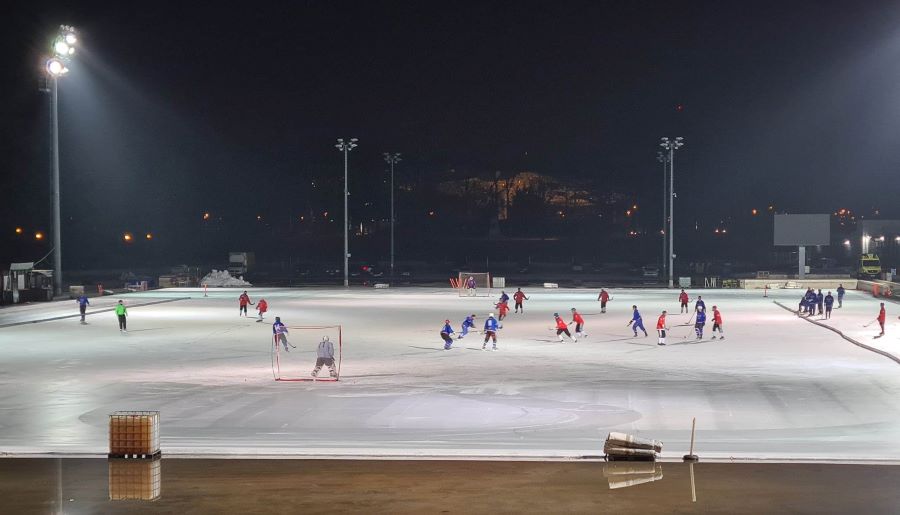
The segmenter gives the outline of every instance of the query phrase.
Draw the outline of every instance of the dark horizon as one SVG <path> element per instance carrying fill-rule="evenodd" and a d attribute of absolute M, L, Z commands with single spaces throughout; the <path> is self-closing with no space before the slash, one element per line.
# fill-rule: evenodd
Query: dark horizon
<path fill-rule="evenodd" d="M 308 206 L 339 208 L 343 157 L 334 148 L 335 138 L 357 137 L 360 145 L 349 157 L 354 220 L 385 217 L 388 201 L 382 152 L 403 152 L 396 174 L 400 184 L 534 172 L 572 187 L 625 195 L 641 205 L 643 231 L 659 230 L 662 172 L 656 156 L 660 136 L 683 136 L 687 145 L 676 153 L 676 235 L 699 223 L 707 227 L 774 205 L 779 211 L 825 213 L 848 207 L 858 215 L 900 218 L 899 153 L 895 152 L 900 113 L 900 6 L 887 1 L 851 7 L 839 2 L 767 3 L 735 6 L 702 1 L 675 7 L 648 2 L 567 3 L 560 6 L 484 2 L 451 9 L 410 3 L 370 3 L 342 11 L 329 4 L 307 3 L 294 7 L 258 5 L 242 10 L 209 10 L 192 6 L 141 5 L 139 9 L 93 5 L 16 7 L 4 36 L 8 62 L 3 72 L 2 179 L 3 260 L 41 258 L 50 244 L 24 244 L 13 229 L 50 231 L 47 98 L 40 92 L 41 58 L 60 23 L 77 27 L 81 47 L 60 87 L 61 152 L 64 265 L 75 266 L 93 258 L 79 246 L 129 259 L 117 238 L 125 231 L 159 234 L 155 258 L 167 264 L 195 258 L 189 249 L 204 211 L 232 221 L 236 239 L 255 237 L 252 218 L 284 220 L 301 215 Z M 406 197 L 398 227 L 410 236 L 435 229 L 409 222 L 434 199 Z M 477 222 L 451 203 L 435 207 L 473 225 Z M 326 181 L 326 194 L 310 187 L 315 180 Z M 591 237 L 590 226 L 572 237 Z"/>

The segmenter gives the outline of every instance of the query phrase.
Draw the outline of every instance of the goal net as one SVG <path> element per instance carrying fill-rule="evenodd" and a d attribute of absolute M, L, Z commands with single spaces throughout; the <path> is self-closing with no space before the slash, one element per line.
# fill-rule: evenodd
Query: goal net
<path fill-rule="evenodd" d="M 284 341 L 277 335 L 272 334 L 271 347 L 273 377 L 277 381 L 339 381 L 342 356 L 342 329 L 340 325 L 334 326 L 288 326 Z"/>
<path fill-rule="evenodd" d="M 459 296 L 491 296 L 491 288 L 490 273 L 460 272 L 458 280 L 458 288 Z"/>

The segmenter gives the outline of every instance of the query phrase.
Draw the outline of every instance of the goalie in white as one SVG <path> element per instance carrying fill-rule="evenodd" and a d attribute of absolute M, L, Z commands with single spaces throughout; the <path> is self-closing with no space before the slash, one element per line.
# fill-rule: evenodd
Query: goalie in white
<path fill-rule="evenodd" d="M 323 365 L 328 366 L 331 378 L 337 378 L 337 373 L 334 361 L 334 347 L 327 334 L 318 345 L 317 350 L 317 358 L 315 367 L 310 375 L 316 378 Z"/>

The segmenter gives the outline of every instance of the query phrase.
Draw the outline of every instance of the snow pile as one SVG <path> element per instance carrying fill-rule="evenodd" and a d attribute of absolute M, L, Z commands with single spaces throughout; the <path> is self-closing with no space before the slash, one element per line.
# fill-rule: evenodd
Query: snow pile
<path fill-rule="evenodd" d="M 240 287 L 253 286 L 248 282 L 243 280 L 243 277 L 238 278 L 231 276 L 227 270 L 220 271 L 213 269 L 211 272 L 201 279 L 200 284 L 211 287 Z"/>

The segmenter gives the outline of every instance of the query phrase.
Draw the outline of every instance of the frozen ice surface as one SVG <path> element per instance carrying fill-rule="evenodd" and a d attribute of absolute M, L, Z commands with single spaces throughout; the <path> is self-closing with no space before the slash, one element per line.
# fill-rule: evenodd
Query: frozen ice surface
<path fill-rule="evenodd" d="M 252 301 L 265 297 L 271 306 L 265 323 L 238 316 L 238 289 L 193 290 L 171 289 L 122 295 L 131 306 L 154 300 L 185 297 L 189 299 L 130 308 L 127 334 L 120 334 L 113 313 L 91 314 L 85 326 L 76 318 L 0 328 L 0 453 L 106 453 L 108 413 L 118 410 L 160 410 L 164 453 L 325 456 L 420 456 L 571 457 L 600 455 L 606 432 L 616 430 L 665 441 L 663 456 L 678 457 L 687 452 L 692 417 L 698 417 L 696 453 L 705 458 L 900 460 L 900 364 L 853 345 L 832 332 L 803 321 L 773 303 L 773 298 L 794 306 L 801 292 L 730 290 L 690 291 L 722 309 L 727 340 L 691 342 L 692 327 L 673 327 L 667 347 L 656 346 L 655 319 L 662 308 L 670 310 L 670 327 L 689 319 L 678 314 L 677 291 L 614 289 L 608 312 L 601 316 L 596 291 L 527 289 L 526 314 L 510 314 L 499 334 L 499 352 L 482 352 L 479 335 L 471 334 L 444 352 L 438 333 L 445 317 L 458 329 L 465 314 L 476 313 L 480 328 L 495 299 L 461 298 L 451 289 L 274 289 L 252 288 Z M 340 383 L 277 383 L 271 378 L 271 321 L 278 315 L 289 325 L 342 325 L 344 349 Z M 832 322 L 860 328 L 877 314 L 877 299 L 851 291 Z M 551 330 L 553 311 L 566 316 L 572 306 L 584 313 L 589 338 L 560 344 Z M 634 338 L 626 325 L 632 303 L 640 307 L 650 336 Z M 896 304 L 889 304 L 887 336 L 879 340 L 896 348 L 900 331 Z M 78 311 L 74 302 L 42 305 L 49 316 Z M 34 307 L 0 309 L 3 320 L 14 320 L 19 309 L 33 317 Z"/>

